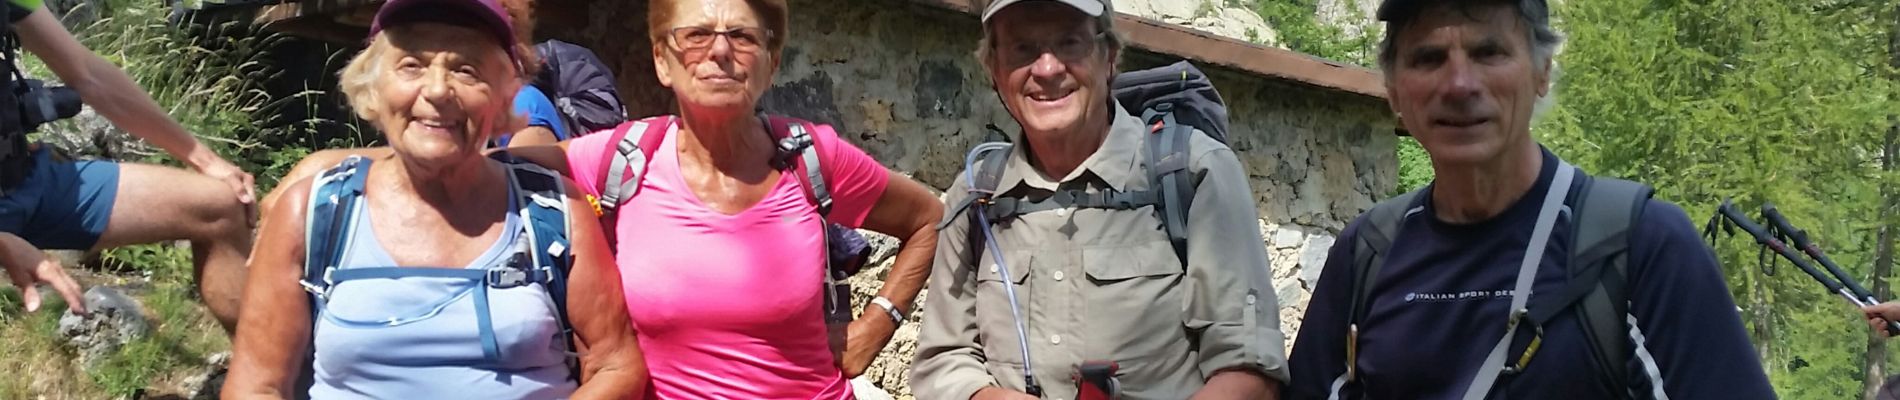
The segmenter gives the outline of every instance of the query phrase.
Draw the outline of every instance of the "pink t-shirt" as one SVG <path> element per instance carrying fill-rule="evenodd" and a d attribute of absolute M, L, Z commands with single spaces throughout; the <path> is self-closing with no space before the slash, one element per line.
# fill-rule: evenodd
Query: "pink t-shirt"
<path fill-rule="evenodd" d="M 824 230 L 815 207 L 805 193 L 801 175 L 788 171 L 759 203 L 733 216 L 707 208 L 685 183 L 680 172 L 675 126 L 656 150 L 636 195 L 625 204 L 612 227 L 617 235 L 616 260 L 621 272 L 625 298 L 652 381 L 646 397 L 664 399 L 851 399 L 852 391 L 830 354 L 823 316 Z M 830 127 L 821 125 L 813 134 L 823 172 L 835 202 L 828 220 L 852 227 L 859 227 L 887 185 L 888 170 L 861 150 L 841 140 Z M 598 195 L 605 146 L 611 145 L 609 131 L 573 139 L 566 153 L 576 181 L 589 193 Z"/>

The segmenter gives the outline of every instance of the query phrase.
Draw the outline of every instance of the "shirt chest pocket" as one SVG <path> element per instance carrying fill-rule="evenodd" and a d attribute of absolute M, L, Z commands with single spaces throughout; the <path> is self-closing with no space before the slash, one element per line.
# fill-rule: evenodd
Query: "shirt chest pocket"
<path fill-rule="evenodd" d="M 1126 244 L 1086 247 L 1081 251 L 1083 266 L 1093 287 L 1084 291 L 1086 302 L 1081 308 L 1090 327 L 1087 331 L 1100 337 L 1089 342 L 1103 347 L 1095 350 L 1119 356 L 1142 356 L 1164 351 L 1171 345 L 1183 342 L 1185 333 L 1182 317 L 1185 311 L 1184 268 L 1169 241 L 1162 240 Z"/>
<path fill-rule="evenodd" d="M 977 280 L 976 317 L 986 355 L 990 361 L 1015 366 L 1022 365 L 1022 348 L 1016 329 L 1016 312 L 1026 319 L 1032 318 L 1032 289 L 1023 285 L 1035 262 L 1036 256 L 1033 250 L 1008 250 L 1001 253 L 1003 262 L 999 264 L 993 254 L 986 249 L 982 253 L 975 271 Z M 1009 294 L 1010 289 L 1014 291 L 1017 308 L 1013 310 Z"/>

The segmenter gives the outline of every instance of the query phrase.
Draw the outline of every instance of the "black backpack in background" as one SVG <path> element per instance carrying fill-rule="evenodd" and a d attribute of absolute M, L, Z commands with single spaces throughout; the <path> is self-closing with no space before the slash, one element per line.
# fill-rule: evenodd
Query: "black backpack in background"
<path fill-rule="evenodd" d="M 599 131 L 611 129 L 628 120 L 624 106 L 617 94 L 616 80 L 611 70 L 590 49 L 560 40 L 549 40 L 534 46 L 545 65 L 532 84 L 546 93 L 559 111 L 569 132 L 563 132 L 565 137 L 572 138 Z"/>

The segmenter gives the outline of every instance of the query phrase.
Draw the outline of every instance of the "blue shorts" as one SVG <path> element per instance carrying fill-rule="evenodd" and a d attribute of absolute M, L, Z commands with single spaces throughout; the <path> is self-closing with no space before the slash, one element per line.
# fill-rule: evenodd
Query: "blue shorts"
<path fill-rule="evenodd" d="M 44 147 L 32 153 L 34 160 L 32 170 L 20 184 L 0 194 L 0 231 L 14 234 L 42 249 L 89 250 L 96 244 L 108 225 L 114 204 L 120 173 L 119 164 L 107 161 L 62 161 L 53 159 L 51 147 Z"/>

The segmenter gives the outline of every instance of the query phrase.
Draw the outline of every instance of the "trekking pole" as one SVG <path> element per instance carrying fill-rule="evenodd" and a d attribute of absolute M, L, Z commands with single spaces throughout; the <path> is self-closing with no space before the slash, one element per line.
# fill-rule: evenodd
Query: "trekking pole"
<path fill-rule="evenodd" d="M 1870 303 L 1858 296 L 1841 283 L 1829 278 L 1817 269 L 1798 253 L 1787 246 L 1773 235 L 1767 229 L 1751 220 L 1735 207 L 1731 199 L 1727 199 L 1717 208 L 1720 215 L 1755 238 L 1757 243 L 1777 253 L 1827 288 L 1830 291 L 1840 295 L 1859 308 L 1879 303 Z M 1900 332 L 1900 322 L 1888 321 L 1886 328 L 1888 332 Z"/>
<path fill-rule="evenodd" d="M 1820 264 L 1846 288 L 1868 304 L 1876 304 L 1880 303 L 1871 292 L 1846 273 L 1812 241 L 1806 231 L 1794 227 L 1778 210 L 1772 203 L 1765 203 L 1762 207 L 1762 213 L 1763 217 L 1777 235 L 1791 243 L 1808 256 Z"/>

